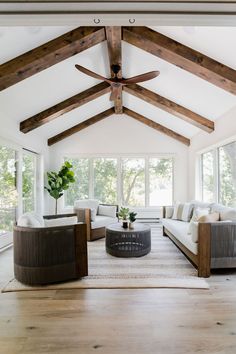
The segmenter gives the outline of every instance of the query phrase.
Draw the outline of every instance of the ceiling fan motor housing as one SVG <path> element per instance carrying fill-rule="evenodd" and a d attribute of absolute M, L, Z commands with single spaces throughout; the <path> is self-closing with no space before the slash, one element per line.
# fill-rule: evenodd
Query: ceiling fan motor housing
<path fill-rule="evenodd" d="M 120 65 L 115 64 L 111 66 L 111 68 L 115 75 L 119 74 L 118 73 L 121 69 Z"/>

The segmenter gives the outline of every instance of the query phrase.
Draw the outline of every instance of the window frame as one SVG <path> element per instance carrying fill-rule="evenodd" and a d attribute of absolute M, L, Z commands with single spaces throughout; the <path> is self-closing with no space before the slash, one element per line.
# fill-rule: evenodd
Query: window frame
<path fill-rule="evenodd" d="M 89 199 L 94 199 L 94 160 L 100 158 L 110 158 L 117 159 L 117 204 L 122 206 L 122 199 L 121 194 L 122 186 L 121 175 L 122 163 L 122 159 L 125 158 L 131 159 L 133 158 L 137 159 L 139 158 L 144 159 L 145 167 L 144 165 L 145 181 L 145 205 L 142 207 L 149 207 L 150 196 L 149 175 L 149 159 L 154 158 L 170 158 L 172 161 L 172 205 L 174 201 L 175 191 L 175 180 L 176 156 L 175 154 L 158 154 L 154 153 L 146 154 L 76 154 L 69 153 L 71 154 L 65 154 L 62 160 L 62 164 L 68 159 L 78 159 L 85 158 L 89 159 Z M 73 208 L 73 205 L 65 205 L 65 193 L 62 199 L 63 199 L 63 209 L 66 210 Z M 150 207 L 155 207 L 154 205 Z M 133 206 L 127 206 L 132 207 Z"/>
<path fill-rule="evenodd" d="M 23 211 L 23 202 L 22 187 L 23 177 L 22 175 L 23 155 L 26 149 L 21 146 L 0 137 L 0 146 L 2 146 L 13 150 L 15 154 L 15 188 L 17 192 L 17 196 L 14 219 L 13 222 L 17 220 Z M 30 152 L 35 154 L 36 158 L 35 179 L 35 184 L 34 188 L 35 198 L 34 200 L 35 208 L 39 213 L 43 213 L 43 202 L 44 204 L 43 195 L 43 179 L 44 181 L 43 173 L 44 175 L 43 166 L 43 159 L 42 155 L 36 154 L 38 153 Z M 13 239 L 12 240 L 13 235 L 13 231 L 7 231 L 2 239 L 0 235 L 0 250 L 4 249 L 11 246 Z"/>
<path fill-rule="evenodd" d="M 204 201 L 203 194 L 203 155 L 209 152 L 213 151 L 213 157 L 214 161 L 213 165 L 214 181 L 214 194 L 213 203 L 221 203 L 220 198 L 220 157 L 219 159 L 220 148 L 233 143 L 236 143 L 236 136 L 234 136 L 230 138 L 212 146 L 208 147 L 208 148 L 203 150 L 198 153 L 199 167 L 199 177 L 198 184 L 200 193 L 200 197 L 202 201 Z"/>

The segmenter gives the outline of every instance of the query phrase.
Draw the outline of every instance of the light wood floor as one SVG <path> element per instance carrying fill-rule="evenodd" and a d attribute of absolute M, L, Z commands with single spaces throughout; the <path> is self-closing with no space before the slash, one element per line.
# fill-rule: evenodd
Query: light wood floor
<path fill-rule="evenodd" d="M 213 275 L 209 280 L 210 290 L 151 289 L 93 290 L 58 290 L 0 294 L 0 354 L 7 354 L 23 353 L 28 354 L 48 353 L 65 354 L 77 353 L 86 354 L 94 353 L 111 354 L 174 354 L 209 353 L 236 354 L 236 271 Z M 12 250 L 10 249 L 0 254 L 0 286 L 12 277 Z"/>

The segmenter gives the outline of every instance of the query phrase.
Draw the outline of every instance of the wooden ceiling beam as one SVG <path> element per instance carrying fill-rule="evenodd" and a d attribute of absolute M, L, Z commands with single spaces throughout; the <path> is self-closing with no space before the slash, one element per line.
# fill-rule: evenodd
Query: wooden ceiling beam
<path fill-rule="evenodd" d="M 48 139 L 48 145 L 50 146 L 74 134 L 98 122 L 114 114 L 114 108 L 111 108 L 90 118 L 78 124 L 55 136 Z"/>
<path fill-rule="evenodd" d="M 172 114 L 185 121 L 209 133 L 214 131 L 214 122 L 197 114 L 190 110 L 180 105 L 176 104 L 176 103 L 149 90 L 143 87 L 136 84 L 132 84 L 124 87 L 124 91 L 137 97 L 165 111 Z"/>
<path fill-rule="evenodd" d="M 27 133 L 55 119 L 60 116 L 89 102 L 105 94 L 110 92 L 110 85 L 105 82 L 102 82 L 90 88 L 55 105 L 25 120 L 20 123 L 20 132 Z"/>
<path fill-rule="evenodd" d="M 122 78 L 122 43 L 121 45 L 122 39 L 122 31 L 120 26 L 109 26 L 105 28 L 107 41 L 108 51 L 110 66 L 111 78 L 115 78 L 115 74 L 112 68 L 113 65 L 117 65 L 120 66 L 120 70 L 118 72 L 117 76 L 118 78 Z M 122 107 L 122 85 L 118 90 L 119 93 L 118 98 L 114 101 L 115 111 L 116 114 L 121 114 L 123 110 Z"/>
<path fill-rule="evenodd" d="M 87 49 L 105 40 L 105 31 L 103 27 L 79 27 L 38 47 L 27 52 L 1 65 L 0 66 L 0 91 L 25 79 L 62 61 Z"/>
<path fill-rule="evenodd" d="M 123 40 L 158 57 L 175 65 L 231 93 L 236 95 L 236 70 L 220 63 L 213 59 L 199 52 L 176 41 L 166 36 L 146 27 L 123 27 Z"/>
<path fill-rule="evenodd" d="M 181 135 L 166 127 L 162 126 L 162 125 L 143 116 L 136 112 L 125 107 L 123 107 L 123 113 L 129 116 L 146 125 L 149 127 L 154 129 L 178 141 L 188 146 L 190 145 L 190 139 L 187 138 Z"/>

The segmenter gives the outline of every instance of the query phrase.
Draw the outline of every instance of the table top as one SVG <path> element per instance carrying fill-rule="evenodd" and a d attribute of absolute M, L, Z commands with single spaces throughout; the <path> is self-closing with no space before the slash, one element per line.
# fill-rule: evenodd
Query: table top
<path fill-rule="evenodd" d="M 135 222 L 134 224 L 133 222 L 133 229 L 126 228 L 128 229 L 123 228 L 121 223 L 114 223 L 107 226 L 106 229 L 117 232 L 122 233 L 132 233 L 136 232 L 149 231 L 151 229 L 149 225 L 147 225 L 140 223 Z"/>

